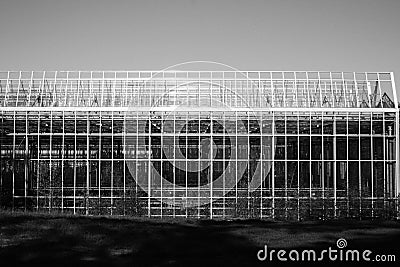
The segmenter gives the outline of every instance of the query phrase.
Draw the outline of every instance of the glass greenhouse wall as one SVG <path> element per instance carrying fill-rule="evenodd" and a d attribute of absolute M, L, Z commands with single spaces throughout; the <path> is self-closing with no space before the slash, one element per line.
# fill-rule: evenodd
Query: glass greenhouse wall
<path fill-rule="evenodd" d="M 198 217 L 225 218 L 234 217 L 292 219 L 354 217 L 368 218 L 377 217 L 386 218 L 397 217 L 398 211 L 399 180 L 398 155 L 398 106 L 392 73 L 294 72 L 171 71 L 157 72 L 72 72 L 0 72 L 0 171 L 0 206 L 14 210 L 51 211 L 81 214 L 134 215 L 157 217 Z"/>

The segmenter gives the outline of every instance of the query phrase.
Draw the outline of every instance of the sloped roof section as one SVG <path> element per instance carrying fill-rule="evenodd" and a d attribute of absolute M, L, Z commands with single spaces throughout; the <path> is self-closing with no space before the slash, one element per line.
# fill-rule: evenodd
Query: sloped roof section
<path fill-rule="evenodd" d="M 38 72 L 10 71 L 0 73 L 0 107 L 159 107 L 175 106 L 202 107 L 225 106 L 237 108 L 368 108 L 397 108 L 397 101 L 394 89 L 393 75 L 389 73 L 317 72 L 279 72 L 257 71 L 245 72 L 225 71 L 167 71 L 163 72 L 137 71 L 60 71 Z"/>

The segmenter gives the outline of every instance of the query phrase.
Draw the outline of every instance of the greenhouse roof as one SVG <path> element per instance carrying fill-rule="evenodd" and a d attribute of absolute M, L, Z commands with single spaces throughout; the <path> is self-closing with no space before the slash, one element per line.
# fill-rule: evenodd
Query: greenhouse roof
<path fill-rule="evenodd" d="M 374 72 L 307 72 L 303 71 L 289 72 L 248 71 L 244 72 L 234 71 L 164 71 L 158 72 L 144 71 L 9 71 L 0 73 L 0 107 L 135 107 L 167 107 L 171 106 L 202 107 L 214 107 L 223 106 L 237 108 L 397 108 L 397 100 L 394 83 L 393 73 L 387 72 L 378 73 Z"/>

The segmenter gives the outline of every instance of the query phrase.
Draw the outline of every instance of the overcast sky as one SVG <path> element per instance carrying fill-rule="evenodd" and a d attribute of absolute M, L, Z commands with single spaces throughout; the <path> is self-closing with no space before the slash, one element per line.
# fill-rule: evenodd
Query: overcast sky
<path fill-rule="evenodd" d="M 159 70 L 177 63 L 194 60 L 207 60 L 221 62 L 243 70 L 316 70 L 339 71 L 394 71 L 400 89 L 400 0 L 329 0 L 223 1 L 213 0 L 162 1 L 50 0 L 0 0 L 0 70 Z"/>

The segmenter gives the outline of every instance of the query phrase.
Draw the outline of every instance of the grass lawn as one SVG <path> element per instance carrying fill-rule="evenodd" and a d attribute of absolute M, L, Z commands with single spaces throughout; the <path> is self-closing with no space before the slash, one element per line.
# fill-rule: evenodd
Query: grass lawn
<path fill-rule="evenodd" d="M 350 220 L 303 222 L 279 222 L 248 220 L 226 221 L 173 219 L 120 218 L 67 216 L 63 215 L 31 214 L 0 212 L 0 266 L 31 265 L 50 266 L 197 266 L 282 266 L 288 264 L 277 261 L 271 262 L 257 260 L 256 253 L 266 245 L 271 249 L 310 249 L 321 250 L 329 247 L 336 248 L 336 240 L 342 237 L 347 240 L 347 249 L 371 250 L 375 254 L 392 254 L 396 256 L 397 265 L 400 260 L 400 221 L 364 221 Z M 341 266 L 345 265 L 354 266 L 354 262 L 327 262 L 323 265 Z M 372 263 L 362 262 L 359 266 L 386 266 L 387 263 Z M 298 262 L 291 262 L 292 266 L 305 265 Z"/>

